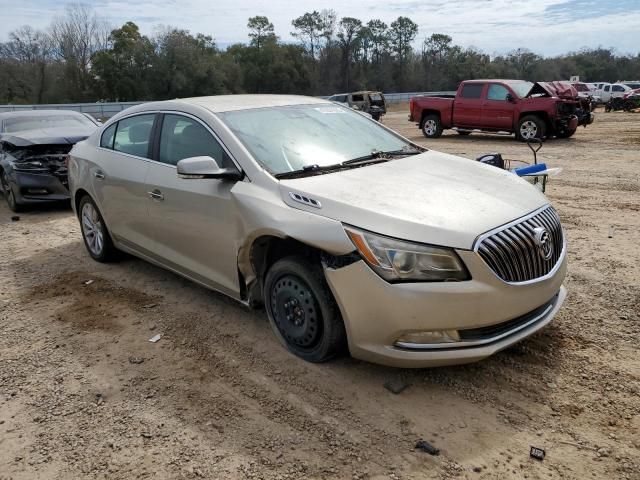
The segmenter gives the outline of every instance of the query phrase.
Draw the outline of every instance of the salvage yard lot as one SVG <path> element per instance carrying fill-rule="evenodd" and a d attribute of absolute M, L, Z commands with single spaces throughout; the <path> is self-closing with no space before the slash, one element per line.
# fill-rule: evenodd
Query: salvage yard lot
<path fill-rule="evenodd" d="M 522 343 L 478 364 L 429 370 L 396 370 L 345 358 L 321 365 L 308 364 L 284 352 L 272 334 L 263 311 L 252 312 L 232 301 L 132 257 L 111 265 L 96 264 L 86 255 L 76 218 L 67 210 L 52 207 L 24 214 L 14 223 L 4 201 L 0 205 L 0 478 L 22 479 L 45 478 L 261 478 L 268 479 L 337 478 L 445 478 L 500 479 L 511 478 L 640 479 L 640 154 L 640 114 L 597 113 L 596 123 L 567 140 L 547 141 L 538 158 L 565 170 L 549 184 L 547 194 L 560 213 L 569 243 L 568 300 L 550 327 Z M 499 152 L 507 159 L 531 161 L 530 150 L 510 137 L 447 134 L 426 142 L 417 128 L 406 121 L 406 109 L 386 115 L 383 123 L 429 148 L 472 158 L 484 153 Z M 442 450 L 440 456 L 430 456 L 413 448 L 423 438 Z M 396 396 L 382 386 L 390 379 L 410 385 Z M 531 445 L 547 450 L 542 463 L 528 457 Z M 164 335 L 158 343 L 147 342 L 156 332 Z"/>

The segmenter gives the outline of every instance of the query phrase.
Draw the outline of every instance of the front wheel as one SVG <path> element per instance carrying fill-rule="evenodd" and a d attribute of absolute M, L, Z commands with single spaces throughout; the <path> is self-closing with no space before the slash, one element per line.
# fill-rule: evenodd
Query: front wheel
<path fill-rule="evenodd" d="M 116 255 L 116 251 L 103 218 L 94 201 L 87 195 L 81 199 L 78 208 L 83 239 L 87 250 L 90 256 L 95 260 L 101 262 L 107 262 L 113 259 Z"/>
<path fill-rule="evenodd" d="M 427 115 L 423 121 L 422 125 L 422 129 L 423 135 L 427 138 L 437 138 L 442 135 L 443 129 L 440 117 L 437 115 Z"/>
<path fill-rule="evenodd" d="M 2 187 L 6 202 L 11 210 L 16 213 L 22 211 L 22 206 L 17 202 L 15 194 L 7 175 L 6 172 L 3 171 L 0 177 L 0 182 L 2 183 Z"/>
<path fill-rule="evenodd" d="M 517 138 L 522 141 L 531 140 L 535 138 L 540 139 L 544 138 L 546 131 L 546 126 L 544 121 L 540 117 L 533 115 L 524 116 L 519 122 L 516 134 Z"/>
<path fill-rule="evenodd" d="M 558 138 L 569 138 L 574 135 L 577 130 L 578 129 L 569 129 L 559 132 L 557 135 Z"/>
<path fill-rule="evenodd" d="M 287 349 L 304 360 L 317 363 L 327 361 L 346 349 L 346 333 L 338 307 L 327 284 L 321 266 L 313 264 L 301 256 L 290 256 L 277 261 L 269 270 L 266 276 L 264 290 L 265 305 L 271 326 L 278 339 Z"/>

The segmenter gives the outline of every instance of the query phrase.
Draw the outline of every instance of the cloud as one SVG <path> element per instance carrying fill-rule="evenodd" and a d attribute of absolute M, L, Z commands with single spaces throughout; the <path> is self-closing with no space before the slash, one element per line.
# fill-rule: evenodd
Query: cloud
<path fill-rule="evenodd" d="M 136 22 L 144 33 L 152 34 L 156 26 L 162 24 L 211 35 L 222 45 L 247 40 L 246 20 L 253 15 L 266 15 L 274 24 L 277 33 L 284 41 L 291 41 L 291 19 L 309 11 L 330 8 L 335 10 L 339 16 L 352 16 L 367 21 L 373 18 L 380 18 L 388 24 L 400 15 L 410 17 L 420 27 L 416 47 L 432 33 L 445 33 L 453 37 L 455 43 L 465 46 L 474 46 L 488 53 L 502 53 L 521 47 L 546 55 L 554 55 L 577 50 L 583 47 L 614 47 L 622 53 L 637 53 L 640 49 L 637 38 L 640 27 L 640 2 L 636 0 L 619 0 L 613 3 L 600 0 L 537 0 L 533 2 L 514 2 L 510 0 L 458 0 L 454 2 L 443 0 L 326 0 L 321 3 L 316 0 L 298 0 L 294 3 L 281 0 L 163 0 L 134 2 L 121 0 L 95 0 L 90 3 L 100 15 L 106 16 L 116 27 L 129 20 Z M 64 4 L 50 0 L 33 0 L 29 2 L 13 2 L 3 7 L 3 21 L 0 25 L 0 39 L 6 39 L 10 31 L 24 24 L 29 24 L 38 28 L 46 28 L 54 17 L 64 13 Z"/>

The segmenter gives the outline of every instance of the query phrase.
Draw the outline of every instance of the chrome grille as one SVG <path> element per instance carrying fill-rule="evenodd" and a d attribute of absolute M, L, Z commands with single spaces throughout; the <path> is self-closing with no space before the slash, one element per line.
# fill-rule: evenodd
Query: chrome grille
<path fill-rule="evenodd" d="M 558 214 L 552 206 L 547 206 L 542 209 L 514 223 L 507 225 L 480 237 L 476 247 L 477 252 L 494 273 L 504 281 L 514 283 L 527 281 L 542 277 L 551 272 L 562 256 L 564 245 L 563 232 Z M 552 244 L 550 257 L 546 261 L 540 242 L 536 240 L 536 233 L 540 234 L 543 229 L 547 231 Z"/>

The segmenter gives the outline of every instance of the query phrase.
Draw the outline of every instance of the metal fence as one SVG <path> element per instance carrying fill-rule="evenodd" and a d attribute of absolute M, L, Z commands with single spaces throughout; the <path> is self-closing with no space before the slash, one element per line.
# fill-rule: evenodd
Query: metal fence
<path fill-rule="evenodd" d="M 144 102 L 100 102 L 96 103 L 57 104 L 20 105 L 0 105 L 0 113 L 14 111 L 37 110 L 71 110 L 89 114 L 96 118 L 108 118 L 131 106 L 137 105 Z"/>
<path fill-rule="evenodd" d="M 22 105 L 0 105 L 0 113 L 4 112 L 34 110 L 45 110 L 49 109 L 62 110 L 72 110 L 89 114 L 96 118 L 102 119 L 109 118 L 127 108 L 145 102 L 98 102 L 96 103 L 54 104 Z M 395 93 L 385 93 L 385 98 L 388 104 L 395 104 L 408 102 L 411 97 L 422 96 L 451 95 L 456 93 L 443 91 L 444 92 L 417 92 Z"/>

